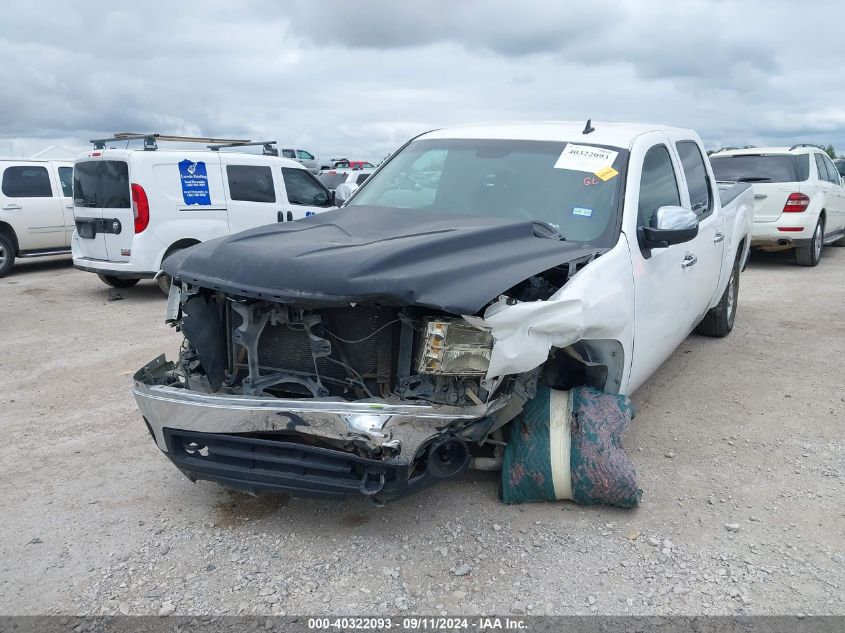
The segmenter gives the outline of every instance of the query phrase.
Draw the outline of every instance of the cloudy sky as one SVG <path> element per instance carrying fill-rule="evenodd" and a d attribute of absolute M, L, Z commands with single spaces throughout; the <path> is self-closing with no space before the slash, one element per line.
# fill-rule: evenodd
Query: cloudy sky
<path fill-rule="evenodd" d="M 605 0 L 575 1 L 423 0 L 315 0 L 275 2 L 23 2 L 0 0 L 0 87 L 0 154 L 28 155 L 55 143 L 82 148 L 89 138 L 124 130 L 275 139 L 322 154 L 378 159 L 415 134 L 433 128 L 478 121 L 584 119 L 664 123 L 698 129 L 708 147 L 751 144 L 831 143 L 845 154 L 845 2 L 824 0 L 788 1 Z"/>

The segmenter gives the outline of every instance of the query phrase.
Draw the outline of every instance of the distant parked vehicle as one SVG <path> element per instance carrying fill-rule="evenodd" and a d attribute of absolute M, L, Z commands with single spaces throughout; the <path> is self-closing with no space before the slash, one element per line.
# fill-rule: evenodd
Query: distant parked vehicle
<path fill-rule="evenodd" d="M 300 163 L 276 156 L 271 143 L 188 137 L 170 137 L 150 134 L 133 136 L 144 140 L 144 149 L 117 149 L 109 146 L 123 144 L 128 135 L 93 141 L 95 149 L 80 156 L 74 164 L 73 185 L 73 205 L 76 229 L 71 242 L 75 268 L 97 274 L 104 283 L 114 287 L 134 286 L 140 279 L 156 277 L 164 260 L 181 250 L 210 239 L 271 223 L 293 221 L 334 207 L 334 196 Z M 265 145 L 265 155 L 214 150 L 243 147 L 248 145 Z M 158 141 L 201 144 L 199 149 L 158 149 Z M 157 276 L 159 284 L 165 291 L 169 286 L 169 277 Z"/>
<path fill-rule="evenodd" d="M 315 174 L 322 170 L 328 169 L 332 168 L 331 161 L 325 161 L 316 157 L 311 153 L 305 150 L 288 148 L 279 149 L 279 153 L 282 157 L 294 160 L 305 166 L 309 171 Z"/>
<path fill-rule="evenodd" d="M 333 168 L 340 169 L 350 169 L 354 170 L 367 169 L 375 169 L 376 166 L 370 162 L 361 160 L 351 160 L 344 158 L 340 159 L 332 159 Z"/>
<path fill-rule="evenodd" d="M 71 200 L 72 178 L 72 162 L 51 160 L 0 159 L 0 278 L 12 270 L 16 257 L 25 258 L 69 253 L 74 224 Z"/>
<path fill-rule="evenodd" d="M 373 173 L 373 169 L 360 169 L 358 170 L 344 169 L 321 171 L 316 178 L 329 190 L 334 191 L 341 183 L 353 183 L 359 186 Z"/>
<path fill-rule="evenodd" d="M 754 219 L 752 237 L 752 246 L 768 251 L 794 249 L 796 264 L 806 266 L 815 266 L 819 263 L 824 245 L 845 246 L 845 189 L 839 172 L 825 152 L 816 146 L 803 144 L 790 147 L 771 147 L 718 151 L 710 157 L 717 181 L 749 182 L 754 190 Z"/>
<path fill-rule="evenodd" d="M 833 161 L 836 168 L 841 177 L 845 178 L 845 158 L 838 158 Z"/>

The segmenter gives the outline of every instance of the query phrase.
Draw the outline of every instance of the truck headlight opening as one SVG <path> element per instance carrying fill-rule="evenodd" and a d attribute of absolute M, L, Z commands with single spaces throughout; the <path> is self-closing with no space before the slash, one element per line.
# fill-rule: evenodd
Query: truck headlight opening
<path fill-rule="evenodd" d="M 428 320 L 417 366 L 419 373 L 445 375 L 485 375 L 489 366 L 494 340 L 490 330 L 475 327 L 461 320 Z"/>

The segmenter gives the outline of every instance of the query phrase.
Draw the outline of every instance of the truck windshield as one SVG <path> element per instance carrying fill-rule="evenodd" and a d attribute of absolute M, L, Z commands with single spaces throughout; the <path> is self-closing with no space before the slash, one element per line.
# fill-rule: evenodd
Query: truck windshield
<path fill-rule="evenodd" d="M 367 181 L 346 206 L 367 205 L 428 210 L 434 213 L 475 215 L 546 222 L 568 240 L 610 245 L 616 242 L 621 194 L 628 154 L 623 148 L 561 142 L 488 139 L 425 139 L 411 142 Z"/>
<path fill-rule="evenodd" d="M 711 164 L 717 181 L 772 182 L 799 182 L 807 180 L 809 176 L 809 159 L 807 154 L 799 155 L 780 154 L 782 155 L 745 154 L 729 156 L 711 156 Z"/>

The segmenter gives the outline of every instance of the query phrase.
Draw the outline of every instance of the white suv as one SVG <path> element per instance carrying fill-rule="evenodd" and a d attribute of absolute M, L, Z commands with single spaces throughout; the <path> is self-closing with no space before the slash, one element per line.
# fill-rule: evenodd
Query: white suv
<path fill-rule="evenodd" d="M 794 249 L 796 264 L 815 267 L 820 261 L 823 245 L 845 246 L 845 190 L 842 179 L 832 161 L 822 149 L 812 145 L 801 144 L 790 147 L 773 147 L 730 150 L 721 150 L 711 155 L 711 162 L 717 181 L 748 182 L 753 186 L 755 207 L 752 240 L 752 246 L 765 250 Z"/>
<path fill-rule="evenodd" d="M 70 241 L 74 228 L 74 222 L 71 200 L 72 176 L 72 164 L 64 161 L 16 159 L 0 159 L 0 277 L 9 273 L 14 265 L 15 258 L 65 254 L 70 252 Z"/>
<path fill-rule="evenodd" d="M 141 279 L 156 277 L 163 290 L 169 289 L 169 277 L 158 275 L 163 260 L 180 250 L 207 240 L 267 224 L 297 220 L 334 207 L 334 196 L 300 163 L 276 156 L 271 143 L 265 144 L 265 154 L 217 151 L 225 147 L 232 149 L 256 144 L 244 141 L 205 146 L 201 144 L 224 140 L 122 134 L 114 138 L 95 141 L 95 149 L 80 156 L 74 163 L 73 184 L 73 205 L 76 227 L 71 243 L 75 268 L 97 274 L 102 282 L 115 287 L 131 287 Z M 184 146 L 193 143 L 194 149 L 158 149 L 159 141 L 175 141 Z M 143 149 L 126 149 L 126 140 L 144 141 Z"/>

